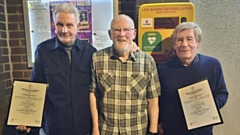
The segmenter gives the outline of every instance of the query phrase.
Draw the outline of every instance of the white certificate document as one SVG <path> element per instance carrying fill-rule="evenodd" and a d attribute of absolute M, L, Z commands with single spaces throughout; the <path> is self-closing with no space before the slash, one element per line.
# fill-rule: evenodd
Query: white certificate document
<path fill-rule="evenodd" d="M 189 130 L 205 126 L 222 123 L 221 115 L 220 114 L 217 108 L 214 100 L 212 94 L 209 84 L 207 79 L 204 80 L 196 83 L 182 88 L 178 89 L 178 91 L 182 106 L 188 130 Z"/>
<path fill-rule="evenodd" d="M 23 125 L 35 127 L 40 127 L 42 122 L 42 118 L 44 105 L 46 92 L 47 86 L 47 84 L 24 81 L 17 81 L 15 80 L 13 84 L 13 88 L 10 106 L 9 110 L 8 117 L 7 125 Z"/>

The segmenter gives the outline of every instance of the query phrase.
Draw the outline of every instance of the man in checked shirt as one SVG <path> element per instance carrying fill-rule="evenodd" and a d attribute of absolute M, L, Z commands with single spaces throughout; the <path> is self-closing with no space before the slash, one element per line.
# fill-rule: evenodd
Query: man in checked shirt
<path fill-rule="evenodd" d="M 136 35 L 136 31 L 133 20 L 129 17 L 125 15 L 119 15 L 112 20 L 109 35 L 113 42 L 112 46 L 94 53 L 92 59 L 92 84 L 90 90 L 90 106 L 93 122 L 92 135 L 144 135 L 148 134 L 152 135 L 157 134 L 158 114 L 159 116 L 158 97 L 160 94 L 160 85 L 155 62 L 151 56 L 141 51 L 131 52 L 132 42 Z"/>

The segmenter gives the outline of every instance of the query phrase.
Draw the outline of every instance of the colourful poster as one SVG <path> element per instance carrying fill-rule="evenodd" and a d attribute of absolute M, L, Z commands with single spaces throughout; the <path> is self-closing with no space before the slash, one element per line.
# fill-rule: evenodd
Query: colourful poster
<path fill-rule="evenodd" d="M 84 40 L 85 40 L 91 44 L 92 44 L 92 13 L 91 0 L 75 0 L 61 1 L 57 1 L 53 0 L 55 1 L 50 1 L 50 11 L 51 29 L 51 37 L 54 37 L 56 35 L 55 32 L 55 27 L 53 19 L 53 11 L 57 4 L 64 3 L 71 3 L 76 6 L 79 12 L 79 30 L 77 36 L 79 39 Z"/>

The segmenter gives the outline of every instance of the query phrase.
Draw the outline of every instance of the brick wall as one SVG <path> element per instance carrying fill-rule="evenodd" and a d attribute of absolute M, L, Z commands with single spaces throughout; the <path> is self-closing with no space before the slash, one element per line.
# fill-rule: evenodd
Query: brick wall
<path fill-rule="evenodd" d="M 11 73 L 9 53 L 10 53 L 9 48 L 7 37 L 7 32 L 5 10 L 5 4 L 4 0 L 0 0 L 0 134 L 2 131 L 4 122 L 4 118 L 5 120 L 8 109 L 9 99 L 11 91 Z"/>
<path fill-rule="evenodd" d="M 23 13 L 22 0 L 9 0 L 5 3 L 7 3 L 8 21 L 9 42 L 9 44 L 11 48 L 11 59 L 13 72 L 12 73 L 13 79 L 18 79 L 29 80 L 29 75 L 30 77 L 31 70 L 27 68 L 27 62 L 25 36 L 23 16 Z"/>
<path fill-rule="evenodd" d="M 27 69 L 25 42 L 25 37 L 23 21 L 23 17 L 22 0 L 0 0 L 0 134 L 2 133 L 4 125 L 4 119 L 6 119 L 10 98 L 12 87 L 12 81 L 15 79 L 23 79 L 28 80 L 30 75 L 30 69 Z"/>

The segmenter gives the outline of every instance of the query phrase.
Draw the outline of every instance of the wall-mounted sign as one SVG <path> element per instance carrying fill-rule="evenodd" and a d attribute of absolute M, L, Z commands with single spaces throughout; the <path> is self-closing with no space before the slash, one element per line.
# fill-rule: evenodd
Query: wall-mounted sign
<path fill-rule="evenodd" d="M 193 22 L 195 14 L 194 13 L 194 6 L 192 3 L 188 3 L 184 2 L 185 3 L 165 3 L 145 4 L 141 5 L 139 9 L 138 39 L 138 43 L 141 50 L 150 54 L 151 54 L 157 63 L 160 63 L 169 59 L 175 56 L 176 55 L 174 50 L 173 49 L 173 44 L 171 40 L 171 35 L 174 29 L 179 23 L 184 22 Z"/>

